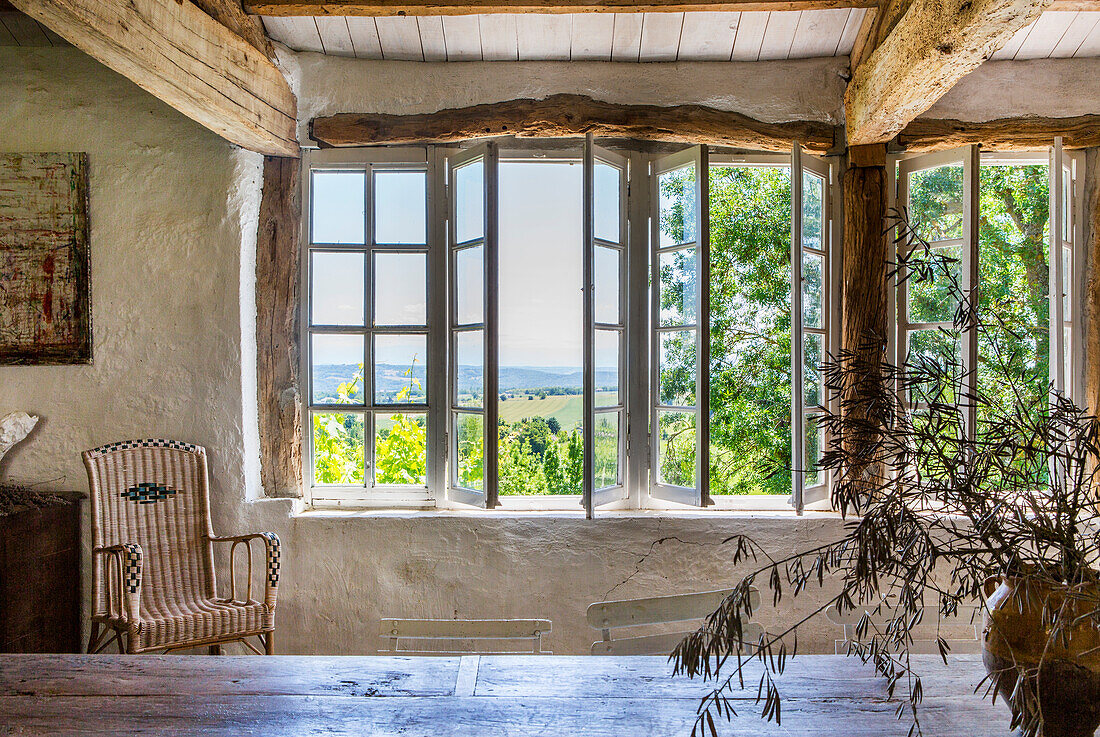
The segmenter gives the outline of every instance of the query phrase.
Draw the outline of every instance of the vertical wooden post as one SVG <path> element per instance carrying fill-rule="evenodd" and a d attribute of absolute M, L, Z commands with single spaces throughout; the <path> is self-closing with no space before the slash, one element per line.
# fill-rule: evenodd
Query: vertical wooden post
<path fill-rule="evenodd" d="M 1083 183 L 1085 188 L 1083 205 L 1085 228 L 1082 252 L 1084 260 L 1086 282 L 1082 310 L 1085 323 L 1084 340 L 1085 395 L 1080 402 L 1093 414 L 1100 413 L 1100 174 L 1096 168 L 1100 163 L 1100 149 L 1091 148 L 1087 150 Z"/>
<path fill-rule="evenodd" d="M 841 328 L 841 359 L 850 370 L 843 391 L 841 412 L 855 423 L 846 423 L 844 448 L 850 459 L 862 455 L 874 440 L 875 418 L 867 416 L 865 403 L 860 402 L 861 395 L 874 393 L 882 380 L 881 365 L 887 349 L 890 320 L 888 282 L 888 239 L 885 232 L 886 188 L 885 145 L 851 146 L 849 153 L 849 167 L 843 175 L 843 207 L 844 211 Z M 874 470 L 854 460 L 847 471 L 858 476 L 874 475 Z"/>
<path fill-rule="evenodd" d="M 262 194 L 257 237 L 256 276 L 258 404 L 262 484 L 267 495 L 277 497 L 301 497 L 303 488 L 301 397 L 299 375 L 300 351 L 299 298 L 301 218 L 300 160 L 265 156 Z"/>

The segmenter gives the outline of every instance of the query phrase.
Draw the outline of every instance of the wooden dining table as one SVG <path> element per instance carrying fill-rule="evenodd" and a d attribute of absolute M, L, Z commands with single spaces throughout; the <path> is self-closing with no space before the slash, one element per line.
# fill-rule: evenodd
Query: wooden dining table
<path fill-rule="evenodd" d="M 707 683 L 674 675 L 664 657 L 470 655 L 461 657 L 315 656 L 0 655 L 0 735 L 192 735 L 237 737 L 286 735 L 519 736 L 613 735 L 617 737 L 690 735 L 700 698 L 711 689 Z M 790 660 L 778 684 L 783 699 L 779 725 L 763 720 L 756 698 L 761 666 L 755 661 L 747 666 L 745 688 L 731 693 L 738 715 L 731 724 L 718 721 L 720 735 L 865 737 L 905 736 L 913 722 L 905 707 L 903 683 L 891 699 L 884 681 L 856 658 L 833 655 L 800 655 Z M 974 690 L 984 674 L 979 655 L 951 656 L 946 667 L 937 656 L 913 656 L 915 668 L 923 675 L 924 698 L 918 713 L 924 736 L 992 737 L 1010 735 L 1008 707 Z"/>

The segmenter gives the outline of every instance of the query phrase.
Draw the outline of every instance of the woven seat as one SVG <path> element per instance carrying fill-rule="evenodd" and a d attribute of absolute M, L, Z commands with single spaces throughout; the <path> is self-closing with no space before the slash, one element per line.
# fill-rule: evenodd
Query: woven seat
<path fill-rule="evenodd" d="M 82 454 L 89 475 L 93 546 L 93 615 L 89 652 L 100 652 L 116 641 L 119 651 L 132 653 L 162 651 L 240 641 L 255 652 L 261 652 L 247 638 L 256 636 L 269 655 L 273 650 L 274 617 L 279 571 L 279 538 L 272 532 L 220 538 L 213 535 L 210 522 L 206 453 L 203 447 L 170 440 L 139 440 L 110 444 Z M 213 557 L 213 543 L 229 543 L 229 597 L 219 599 Z M 264 555 L 262 599 L 253 599 L 253 540 L 262 543 Z M 242 593 L 238 598 L 236 558 L 246 557 L 248 568 Z"/>

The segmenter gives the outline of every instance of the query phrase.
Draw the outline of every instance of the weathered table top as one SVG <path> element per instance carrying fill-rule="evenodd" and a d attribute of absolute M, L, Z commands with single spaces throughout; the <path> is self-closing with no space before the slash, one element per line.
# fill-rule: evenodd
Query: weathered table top
<path fill-rule="evenodd" d="M 0 735 L 76 735 L 129 734 L 166 735 L 357 735 L 466 736 L 689 735 L 700 696 L 708 690 L 703 682 L 671 677 L 667 660 L 657 657 L 469 656 L 463 658 L 0 655 Z M 754 704 L 760 667 L 754 660 L 744 691 L 735 692 L 739 717 L 720 731 L 736 735 L 906 736 L 909 717 L 897 718 L 898 698 L 888 700 L 884 681 L 855 659 L 829 655 L 801 655 L 791 660 L 779 684 L 784 699 L 781 726 L 759 719 L 760 705 Z M 914 656 L 923 678 L 925 696 L 919 713 L 925 736 L 1008 736 L 1008 707 L 973 691 L 984 675 L 979 656 L 954 656 L 948 669 L 934 656 Z"/>

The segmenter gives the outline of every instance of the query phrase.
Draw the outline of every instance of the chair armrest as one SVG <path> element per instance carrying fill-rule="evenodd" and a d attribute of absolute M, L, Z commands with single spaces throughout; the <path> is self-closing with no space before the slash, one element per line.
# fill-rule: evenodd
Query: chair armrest
<path fill-rule="evenodd" d="M 248 583 L 247 598 L 251 600 L 252 576 L 252 555 L 251 540 L 258 539 L 263 541 L 265 548 L 266 567 L 264 603 L 268 608 L 274 610 L 276 604 L 280 565 L 280 541 L 278 535 L 272 531 L 240 535 L 220 537 L 216 536 L 207 536 L 211 542 L 227 542 L 232 544 L 230 551 L 230 583 L 231 587 L 230 600 L 236 600 L 235 559 L 234 555 L 237 544 L 244 544 L 248 551 Z"/>
<path fill-rule="evenodd" d="M 139 622 L 139 607 L 141 598 L 142 576 L 142 547 L 134 542 L 94 548 L 92 554 L 106 556 L 108 566 L 113 560 L 118 562 L 117 593 L 108 585 L 104 586 L 107 596 L 108 615 L 113 614 L 117 603 L 119 615 L 128 622 L 135 623 Z M 111 579 L 108 575 L 107 580 L 108 584 Z"/>

